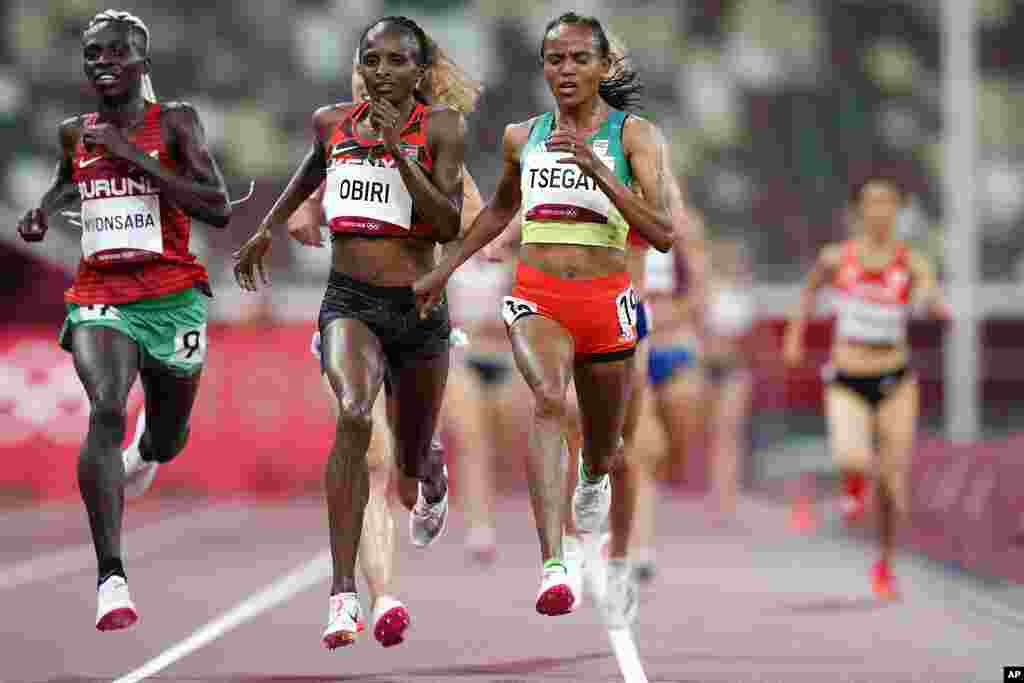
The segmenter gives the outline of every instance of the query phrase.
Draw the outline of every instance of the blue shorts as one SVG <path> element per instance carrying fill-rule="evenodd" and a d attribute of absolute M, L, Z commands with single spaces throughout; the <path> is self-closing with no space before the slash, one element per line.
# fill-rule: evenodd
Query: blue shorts
<path fill-rule="evenodd" d="M 696 355 L 692 349 L 683 345 L 668 345 L 670 346 L 652 347 L 648 353 L 648 377 L 650 385 L 656 387 L 666 383 L 678 372 L 694 365 L 696 360 Z"/>
<path fill-rule="evenodd" d="M 636 324 L 637 338 L 638 342 L 649 336 L 651 329 L 651 321 L 649 312 L 646 303 L 640 299 L 637 309 L 637 319 Z"/>

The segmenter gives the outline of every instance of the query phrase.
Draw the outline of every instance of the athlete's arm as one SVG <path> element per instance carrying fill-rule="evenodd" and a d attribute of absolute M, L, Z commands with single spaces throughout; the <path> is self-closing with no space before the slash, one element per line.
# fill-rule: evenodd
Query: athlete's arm
<path fill-rule="evenodd" d="M 287 229 L 290 236 L 297 241 L 308 246 L 323 247 L 323 240 L 320 228 L 322 221 L 322 200 L 325 186 L 321 184 L 319 188 L 302 203 L 299 207 L 287 220 Z"/>
<path fill-rule="evenodd" d="M 570 156 L 560 159 L 559 163 L 574 164 L 594 180 L 621 213 L 626 222 L 659 251 L 667 252 L 675 241 L 675 232 L 669 210 L 667 146 L 660 144 L 660 135 L 654 124 L 632 116 L 624 124 L 622 133 L 624 151 L 642 196 L 625 186 L 616 178 L 613 170 L 600 161 L 575 130 L 564 128 L 557 129 L 550 138 L 546 148 L 551 151 L 567 152 Z"/>
<path fill-rule="evenodd" d="M 840 247 L 836 245 L 828 245 L 822 249 L 802 288 L 799 303 L 787 326 L 784 341 L 784 356 L 787 363 L 794 366 L 801 364 L 803 356 L 803 340 L 808 318 L 812 318 L 816 305 L 818 292 L 830 281 L 840 261 Z"/>
<path fill-rule="evenodd" d="M 934 268 L 928 259 L 916 252 L 911 251 L 909 261 L 913 281 L 914 303 L 932 316 L 946 321 L 952 317 L 951 310 L 939 285 Z"/>
<path fill-rule="evenodd" d="M 502 262 L 507 256 L 514 255 L 522 240 L 522 210 L 520 209 L 515 215 L 507 226 L 497 238 L 486 246 L 483 250 L 484 257 L 491 261 Z"/>
<path fill-rule="evenodd" d="M 521 202 L 521 186 L 520 155 L 529 135 L 529 128 L 521 124 L 513 124 L 506 127 L 503 138 L 503 172 L 494 195 L 479 214 L 458 248 L 447 253 L 442 261 L 431 272 L 417 280 L 412 287 L 419 300 L 421 312 L 425 314 L 436 302 L 448 279 L 454 271 L 473 255 L 500 234 L 519 209 Z"/>
<path fill-rule="evenodd" d="M 62 122 L 57 129 L 61 148 L 61 158 L 57 164 L 52 182 L 40 201 L 39 207 L 28 211 L 18 223 L 18 231 L 24 241 L 31 242 L 42 241 L 48 228 L 48 219 L 50 215 L 71 204 L 78 196 L 78 190 L 73 180 L 73 153 L 79 133 L 79 121 L 77 117 Z"/>
<path fill-rule="evenodd" d="M 456 239 L 442 245 L 442 257 L 457 249 L 465 237 L 469 229 L 482 209 L 483 201 L 478 188 L 472 176 L 464 168 L 463 173 L 463 200 L 459 234 Z"/>
<path fill-rule="evenodd" d="M 407 158 L 402 152 L 397 131 L 382 131 L 386 148 L 394 159 L 403 181 L 411 196 L 418 215 L 434 229 L 430 236 L 438 242 L 445 243 L 457 238 L 459 234 L 464 191 L 462 179 L 464 155 L 465 121 L 460 113 L 452 109 L 437 107 L 428 111 L 427 134 L 433 160 L 432 169 L 428 172 L 416 160 Z M 373 105 L 382 106 L 389 103 L 375 101 Z"/>
<path fill-rule="evenodd" d="M 474 179 L 468 171 L 463 168 L 463 198 L 460 224 L 459 239 L 464 238 L 470 228 L 483 208 L 484 204 L 478 187 Z"/>
<path fill-rule="evenodd" d="M 215 227 L 226 227 L 230 220 L 231 208 L 224 178 L 207 145 L 203 128 L 195 109 L 187 103 L 165 103 L 163 107 L 162 124 L 179 165 L 179 171 L 172 170 L 128 141 L 121 130 L 106 122 L 82 129 L 82 140 L 86 145 L 103 145 L 111 155 L 129 161 L 152 177 L 164 196 L 190 216 Z"/>
<path fill-rule="evenodd" d="M 676 175 L 672 167 L 670 150 L 666 139 L 659 134 L 659 146 L 665 173 L 663 186 L 666 193 L 666 201 L 667 211 L 674 229 L 674 248 L 683 249 L 684 244 L 681 240 L 693 238 L 690 214 L 684 196 L 682 183 Z"/>
<path fill-rule="evenodd" d="M 673 248 L 680 250 L 675 258 L 685 260 L 685 264 L 688 280 L 686 292 L 683 297 L 684 303 L 684 318 L 688 320 L 698 334 L 704 329 L 707 297 L 709 264 L 704 240 L 692 238 Z"/>

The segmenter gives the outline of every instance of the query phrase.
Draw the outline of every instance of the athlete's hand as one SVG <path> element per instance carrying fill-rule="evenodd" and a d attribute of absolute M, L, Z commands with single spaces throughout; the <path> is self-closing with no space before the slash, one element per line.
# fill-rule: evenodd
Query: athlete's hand
<path fill-rule="evenodd" d="M 373 98 L 370 105 L 370 121 L 374 128 L 379 132 L 384 143 L 388 150 L 394 152 L 399 148 L 401 136 L 401 119 L 400 112 L 391 102 L 377 98 Z"/>
<path fill-rule="evenodd" d="M 315 223 L 302 220 L 297 218 L 297 214 L 293 214 L 289 219 L 287 225 L 288 234 L 295 240 L 304 245 L 314 247 L 322 248 L 324 244 L 321 230 L 319 225 Z"/>
<path fill-rule="evenodd" d="M 587 175 L 591 176 L 595 174 L 600 162 L 594 154 L 591 148 L 571 123 L 565 124 L 560 123 L 558 128 L 550 134 L 546 142 L 546 149 L 551 152 L 562 152 L 569 155 L 558 160 L 558 163 L 578 166 Z"/>
<path fill-rule="evenodd" d="M 88 151 L 98 147 L 107 152 L 111 156 L 128 160 L 135 159 L 140 151 L 126 139 L 120 129 L 108 123 L 101 123 L 85 127 L 82 132 L 81 141 Z"/>
<path fill-rule="evenodd" d="M 37 208 L 26 212 L 19 222 L 17 228 L 19 234 L 24 241 L 29 242 L 39 242 L 43 240 L 48 229 L 47 213 L 41 208 Z"/>
<path fill-rule="evenodd" d="M 421 318 L 427 318 L 438 305 L 445 288 L 448 278 L 439 269 L 435 269 L 416 280 L 412 286 L 418 311 Z"/>
<path fill-rule="evenodd" d="M 233 255 L 237 262 L 234 267 L 234 272 L 237 282 L 242 289 L 255 292 L 258 288 L 257 274 L 264 285 L 269 285 L 270 281 L 264 261 L 270 249 L 272 239 L 270 231 L 260 229 Z"/>

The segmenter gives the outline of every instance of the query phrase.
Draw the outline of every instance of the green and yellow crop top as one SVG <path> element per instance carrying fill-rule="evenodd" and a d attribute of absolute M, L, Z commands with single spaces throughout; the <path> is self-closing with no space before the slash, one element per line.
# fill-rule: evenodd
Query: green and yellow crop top
<path fill-rule="evenodd" d="M 521 154 L 521 179 L 523 219 L 522 243 L 555 243 L 610 247 L 625 250 L 629 227 L 622 215 L 593 179 L 585 176 L 576 165 L 558 163 L 558 159 L 566 157 L 565 153 L 546 151 L 545 142 L 552 130 L 555 115 L 549 112 L 536 119 Z M 597 157 L 612 169 L 617 179 L 629 188 L 632 182 L 632 172 L 623 150 L 622 129 L 628 113 L 611 108 L 605 122 L 587 141 Z"/>

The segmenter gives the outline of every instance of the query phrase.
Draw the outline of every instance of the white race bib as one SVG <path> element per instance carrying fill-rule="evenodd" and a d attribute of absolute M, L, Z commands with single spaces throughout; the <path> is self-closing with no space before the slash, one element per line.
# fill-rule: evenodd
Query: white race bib
<path fill-rule="evenodd" d="M 88 259 L 103 252 L 137 251 L 161 254 L 164 248 L 159 195 L 150 194 L 83 200 L 81 212 L 83 255 Z"/>
<path fill-rule="evenodd" d="M 562 152 L 550 152 L 537 150 L 528 154 L 523 168 L 521 181 L 524 215 L 529 219 L 573 220 L 606 223 L 612 206 L 610 199 L 599 187 L 594 179 L 587 176 L 575 165 L 557 162 L 570 155 Z M 607 166 L 614 170 L 614 158 L 599 154 L 598 158 Z"/>
<path fill-rule="evenodd" d="M 207 328 L 205 323 L 197 328 L 179 328 L 176 332 L 174 358 L 180 363 L 187 365 L 200 365 L 204 363 L 207 352 Z"/>
<path fill-rule="evenodd" d="M 521 298 L 509 296 L 504 296 L 502 306 L 502 314 L 504 321 L 509 328 L 521 318 L 530 315 L 538 314 L 538 308 L 536 304 L 527 300 Z"/>
<path fill-rule="evenodd" d="M 347 223 L 352 224 L 352 219 L 368 219 L 375 222 L 389 224 L 410 231 L 412 219 L 412 199 L 397 168 L 386 168 L 377 166 L 349 163 L 338 163 L 328 173 L 323 202 L 325 216 L 328 224 L 339 218 L 349 219 Z M 368 223 L 365 227 L 372 229 L 374 223 Z"/>
<path fill-rule="evenodd" d="M 616 307 L 620 328 L 620 334 L 625 339 L 636 339 L 637 335 L 636 325 L 637 323 L 637 313 L 639 305 L 639 300 L 635 292 L 634 288 L 631 286 L 616 297 Z"/>
<path fill-rule="evenodd" d="M 908 309 L 904 304 L 888 304 L 877 302 L 866 301 L 859 297 L 841 294 L 836 298 L 837 318 L 836 336 L 871 343 L 900 343 L 906 338 Z"/>

